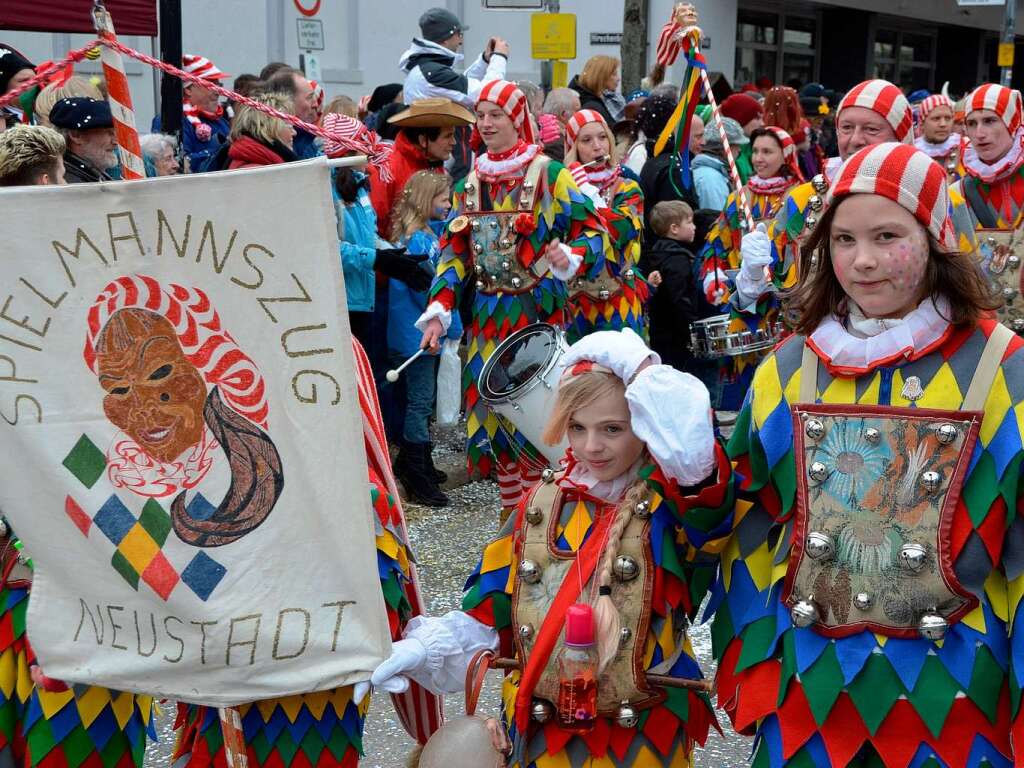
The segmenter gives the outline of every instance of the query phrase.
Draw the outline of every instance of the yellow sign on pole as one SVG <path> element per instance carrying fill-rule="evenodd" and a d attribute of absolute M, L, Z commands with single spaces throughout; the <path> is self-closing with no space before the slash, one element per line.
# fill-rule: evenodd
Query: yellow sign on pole
<path fill-rule="evenodd" d="M 1015 43 L 1002 43 L 998 44 L 997 63 L 998 67 L 1012 67 L 1014 64 Z"/>
<path fill-rule="evenodd" d="M 560 14 L 538 13 L 531 16 L 531 53 L 533 59 L 547 60 L 576 59 L 576 14 Z"/>
<path fill-rule="evenodd" d="M 568 86 L 568 63 L 565 61 L 552 61 L 552 88 L 563 88 Z"/>

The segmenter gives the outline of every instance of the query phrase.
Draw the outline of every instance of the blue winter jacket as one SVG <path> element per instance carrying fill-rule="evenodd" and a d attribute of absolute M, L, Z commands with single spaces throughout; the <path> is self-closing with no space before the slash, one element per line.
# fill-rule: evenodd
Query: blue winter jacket
<path fill-rule="evenodd" d="M 691 165 L 694 187 L 698 197 L 700 208 L 720 211 L 724 210 L 726 202 L 731 190 L 728 170 L 724 161 L 706 154 L 699 154 L 693 160 Z"/>
<path fill-rule="evenodd" d="M 374 308 L 375 284 L 374 266 L 379 239 L 377 233 L 376 215 L 371 204 L 365 174 L 356 171 L 359 187 L 356 201 L 350 204 L 343 203 L 332 182 L 332 189 L 337 215 L 343 226 L 343 232 L 339 232 L 341 242 L 340 251 L 349 311 L 372 312 Z M 380 247 L 389 247 L 381 241 Z"/>
<path fill-rule="evenodd" d="M 414 292 L 403 282 L 391 278 L 389 282 L 389 305 L 387 337 L 389 351 L 397 353 L 406 358 L 414 354 L 420 345 L 422 333 L 413 325 L 427 307 L 427 292 Z M 433 275 L 440 256 L 439 238 L 431 232 L 419 231 L 397 245 L 406 247 L 408 256 L 421 259 L 421 267 Z M 461 339 L 463 329 L 458 311 L 453 311 L 447 339 Z"/>

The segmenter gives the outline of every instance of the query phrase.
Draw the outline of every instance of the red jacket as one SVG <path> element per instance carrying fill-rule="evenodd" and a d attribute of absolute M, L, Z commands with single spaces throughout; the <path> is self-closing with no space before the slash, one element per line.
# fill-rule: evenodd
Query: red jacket
<path fill-rule="evenodd" d="M 411 142 L 403 131 L 400 131 L 394 143 L 394 149 L 388 160 L 392 179 L 389 183 L 381 179 L 379 169 L 371 165 L 369 170 L 371 202 L 376 214 L 378 233 L 386 240 L 390 239 L 391 214 L 396 199 L 410 177 L 415 173 L 435 166 L 427 157 L 423 149 Z"/>

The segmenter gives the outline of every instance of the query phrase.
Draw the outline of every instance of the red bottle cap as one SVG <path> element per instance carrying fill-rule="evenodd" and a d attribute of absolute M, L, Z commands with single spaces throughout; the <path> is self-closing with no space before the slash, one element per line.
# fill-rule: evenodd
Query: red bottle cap
<path fill-rule="evenodd" d="M 565 641 L 567 645 L 583 647 L 593 645 L 594 641 L 594 624 L 593 611 L 590 605 L 577 603 L 567 608 L 566 620 Z"/>

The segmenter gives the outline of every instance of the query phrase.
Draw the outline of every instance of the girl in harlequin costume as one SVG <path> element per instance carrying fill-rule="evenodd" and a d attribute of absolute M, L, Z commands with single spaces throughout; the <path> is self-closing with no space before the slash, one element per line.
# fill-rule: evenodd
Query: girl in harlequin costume
<path fill-rule="evenodd" d="M 800 318 L 796 331 L 761 362 L 728 448 L 737 477 L 737 503 L 730 536 L 721 541 L 720 577 L 710 599 L 719 702 L 741 733 L 756 733 L 753 766 L 1009 766 L 1020 763 L 1021 725 L 1020 693 L 1024 676 L 1020 602 L 1024 580 L 1024 487 L 1021 476 L 1024 448 L 1017 420 L 1024 409 L 1024 342 L 988 316 L 995 301 L 969 256 L 958 253 L 943 168 L 905 144 L 887 143 L 859 150 L 835 173 L 820 222 L 802 251 L 800 287 L 790 295 Z"/>
<path fill-rule="evenodd" d="M 1000 319 L 1018 333 L 1024 333 L 1024 306 L 1021 261 L 1024 251 L 1024 130 L 1022 126 L 1021 92 L 993 84 L 982 84 L 966 98 L 966 131 L 970 141 L 962 155 L 963 178 L 952 187 L 951 196 L 959 205 L 953 212 L 962 227 L 976 232 L 977 244 L 976 258 L 986 275 L 1004 296 L 1005 304 L 999 311 Z"/>
<path fill-rule="evenodd" d="M 703 288 L 707 301 L 731 313 L 730 333 L 762 329 L 768 338 L 775 335 L 773 327 L 778 321 L 778 307 L 762 308 L 757 312 L 741 312 L 730 304 L 726 270 L 738 270 L 740 266 L 741 223 L 743 219 L 738 193 L 734 191 L 729 196 L 724 210 L 709 232 L 703 256 L 702 274 Z M 799 167 L 795 143 L 787 132 L 778 127 L 761 127 L 751 134 L 752 151 L 751 158 L 755 172 L 745 184 L 744 194 L 754 222 L 771 221 L 778 212 L 790 189 L 804 181 Z M 727 382 L 719 407 L 726 410 L 737 410 L 761 355 L 751 354 L 728 359 L 722 374 Z"/>
<path fill-rule="evenodd" d="M 562 472 L 550 472 L 531 489 L 497 539 L 486 547 L 481 562 L 469 579 L 462 611 L 413 622 L 391 658 L 373 673 L 373 684 L 397 688 L 409 677 L 434 690 L 461 691 L 469 658 L 481 648 L 492 648 L 517 668 L 504 679 L 503 716 L 511 747 L 510 765 L 520 768 L 563 766 L 689 766 L 693 744 L 703 743 L 714 717 L 685 628 L 703 597 L 714 567 L 698 551 L 732 510 L 731 470 L 713 435 L 708 392 L 696 378 L 663 365 L 635 333 L 628 330 L 591 334 L 568 349 L 545 439 L 553 445 L 569 438 Z M 555 663 L 571 640 L 560 640 L 567 616 L 592 611 L 596 633 L 596 714 L 584 728 L 562 722 L 574 712 L 559 705 L 561 685 L 568 682 Z"/>
<path fill-rule="evenodd" d="M 949 184 L 959 180 L 962 174 L 960 161 L 961 151 L 961 136 L 953 130 L 954 116 L 954 105 L 948 97 L 942 94 L 937 94 L 926 97 L 917 107 L 921 122 L 921 135 L 915 138 L 914 146 L 927 154 L 946 169 Z"/>
<path fill-rule="evenodd" d="M 565 138 L 566 149 L 565 162 L 581 191 L 590 197 L 608 230 L 612 247 L 607 256 L 605 269 L 596 280 L 578 278 L 571 283 L 569 289 L 572 316 L 567 335 L 573 342 L 595 330 L 618 330 L 627 326 L 640 333 L 643 325 L 643 307 L 648 294 L 646 283 L 637 271 L 642 239 L 643 215 L 643 194 L 637 182 L 623 176 L 614 137 L 603 117 L 595 110 L 579 110 L 566 123 Z"/>
<path fill-rule="evenodd" d="M 259 701 L 239 707 L 249 765 L 281 768 L 339 767 L 356 768 L 362 753 L 363 728 L 370 703 L 367 682 L 330 690 Z M 379 575 L 393 638 L 398 638 L 413 609 L 410 587 L 410 559 L 403 519 L 387 453 L 382 420 L 369 361 L 357 340 L 351 339 L 356 365 L 359 403 L 363 419 L 368 468 L 368 490 L 376 515 L 376 544 Z M 173 759 L 175 768 L 226 768 L 227 764 L 220 719 L 216 708 L 180 704 L 177 723 L 178 737 Z M 423 711 L 436 728 L 439 724 L 439 710 Z M 398 709 L 404 724 L 414 720 Z M 427 707 L 437 706 L 433 698 Z"/>
<path fill-rule="evenodd" d="M 521 433 L 497 417 L 480 400 L 476 382 L 484 363 L 499 343 L 515 331 L 531 323 L 544 322 L 563 327 L 567 320 L 567 280 L 581 275 L 592 280 L 603 273 L 610 246 L 606 230 L 589 197 L 581 194 L 566 167 L 546 157 L 534 138 L 525 95 L 512 83 L 502 80 L 486 83 L 477 100 L 475 134 L 486 149 L 477 156 L 472 173 L 455 185 L 453 207 L 441 244 L 442 250 L 427 309 L 415 325 L 424 332 L 423 344 L 435 348 L 449 326 L 452 311 L 457 309 L 466 280 L 476 281 L 463 386 L 467 416 L 467 461 L 471 476 L 488 476 L 495 470 L 501 488 L 503 509 L 510 511 L 518 502 L 525 482 L 537 476 L 538 454 Z"/>

